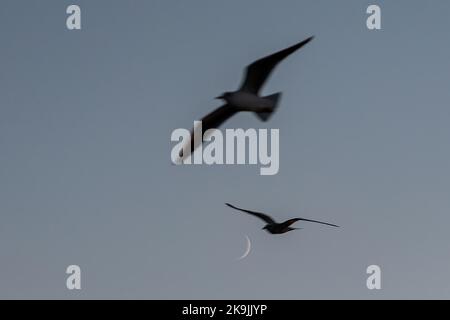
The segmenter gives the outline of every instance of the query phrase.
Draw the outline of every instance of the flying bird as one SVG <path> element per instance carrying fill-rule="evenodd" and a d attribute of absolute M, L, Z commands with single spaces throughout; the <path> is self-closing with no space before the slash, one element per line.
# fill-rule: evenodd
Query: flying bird
<path fill-rule="evenodd" d="M 298 221 L 304 221 L 317 223 L 335 227 L 339 227 L 339 226 L 332 224 L 315 220 L 306 219 L 302 218 L 293 218 L 281 223 L 277 223 L 273 218 L 266 214 L 259 212 L 252 211 L 239 208 L 228 203 L 225 204 L 232 208 L 255 216 L 263 220 L 266 224 L 262 229 L 272 234 L 282 234 L 293 230 L 300 229 L 298 228 L 289 227 L 293 224 Z"/>
<path fill-rule="evenodd" d="M 205 131 L 218 127 L 224 122 L 235 114 L 242 111 L 253 112 L 264 122 L 268 120 L 276 109 L 281 96 L 281 92 L 276 93 L 268 96 L 260 96 L 259 92 L 275 67 L 285 58 L 311 41 L 315 37 L 310 37 L 305 40 L 282 50 L 255 61 L 246 67 L 245 74 L 239 89 L 232 92 L 225 92 L 215 98 L 223 100 L 225 104 L 205 116 L 201 119 L 202 123 L 202 130 L 201 132 L 202 138 Z M 191 132 L 190 148 L 184 148 L 192 153 L 201 143 L 201 141 L 195 142 L 193 136 L 194 128 Z M 183 149 L 179 154 L 180 158 L 186 158 L 189 154 L 183 155 Z"/>

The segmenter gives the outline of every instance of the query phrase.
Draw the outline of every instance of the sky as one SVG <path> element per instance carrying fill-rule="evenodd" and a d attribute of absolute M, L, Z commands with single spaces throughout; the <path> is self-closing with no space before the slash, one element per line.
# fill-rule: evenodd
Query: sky
<path fill-rule="evenodd" d="M 450 297 L 450 232 L 450 185 L 449 110 L 450 51 L 448 16 L 450 1 L 385 1 L 263 0 L 191 1 L 159 0 L 36 1 L 2 0 L 0 18 L 0 299 L 441 299 Z M 205 166 L 174 166 L 170 161 L 172 130 L 192 127 L 193 122 L 221 104 L 212 98 L 238 87 L 246 64 L 313 35 L 316 39 L 281 63 L 264 88 L 263 95 L 283 91 L 282 102 L 270 121 L 262 123 L 253 114 L 237 114 L 223 127 L 280 129 L 280 167 L 277 175 L 261 176 L 257 165 Z M 279 221 L 297 216 L 339 224 L 339 229 L 316 224 L 296 223 L 304 229 L 281 235 L 266 234 L 260 220 L 225 207 L 224 202 L 270 214 Z M 382 8 L 382 30 L 371 31 L 366 28 L 366 7 L 376 3 Z M 82 30 L 69 31 L 66 27 L 66 9 L 71 3 L 81 6 Z M 66 267 L 75 264 L 81 267 L 81 290 L 66 289 Z M 381 266 L 381 290 L 366 289 L 366 269 L 370 265 Z M 247 258 L 237 261 L 246 248 L 246 235 L 252 240 L 252 249 Z"/>

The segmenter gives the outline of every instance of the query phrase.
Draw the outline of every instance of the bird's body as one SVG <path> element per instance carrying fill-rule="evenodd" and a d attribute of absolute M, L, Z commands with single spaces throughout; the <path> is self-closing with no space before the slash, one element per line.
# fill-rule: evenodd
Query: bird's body
<path fill-rule="evenodd" d="M 299 220 L 300 219 L 291 219 L 287 221 L 282 223 L 268 224 L 263 228 L 272 234 L 281 234 L 294 230 L 299 229 L 297 228 L 293 228 L 289 226 L 293 224 L 293 223 Z"/>
<path fill-rule="evenodd" d="M 264 112 L 271 112 L 274 107 L 274 101 L 265 97 L 261 97 L 255 94 L 249 92 L 241 91 L 234 91 L 236 92 L 231 92 L 223 96 L 223 98 L 228 104 L 231 108 L 235 108 L 239 111 L 247 111 L 259 113 Z"/>
<path fill-rule="evenodd" d="M 291 227 L 292 224 L 298 221 L 304 221 L 322 224 L 335 227 L 339 227 L 339 226 L 332 224 L 315 220 L 306 219 L 302 218 L 293 218 L 281 223 L 278 223 L 272 218 L 266 214 L 259 212 L 242 209 L 234 206 L 226 202 L 226 205 L 232 208 L 255 216 L 261 219 L 266 222 L 266 224 L 263 229 L 272 234 L 282 234 L 294 230 L 299 229 Z"/>
<path fill-rule="evenodd" d="M 202 125 L 202 135 L 209 129 L 217 128 L 232 116 L 239 112 L 253 112 L 263 121 L 267 121 L 277 108 L 281 93 L 277 93 L 264 97 L 260 96 L 259 92 L 277 64 L 294 52 L 302 47 L 313 39 L 313 36 L 303 41 L 277 52 L 256 61 L 247 66 L 244 78 L 239 89 L 233 92 L 226 92 L 216 98 L 226 101 L 226 103 L 201 119 Z M 193 140 L 193 130 L 191 136 L 190 147 L 182 149 L 192 152 L 200 145 L 201 141 L 196 145 Z M 182 160 L 190 154 L 183 154 L 183 150 L 178 154 Z"/>

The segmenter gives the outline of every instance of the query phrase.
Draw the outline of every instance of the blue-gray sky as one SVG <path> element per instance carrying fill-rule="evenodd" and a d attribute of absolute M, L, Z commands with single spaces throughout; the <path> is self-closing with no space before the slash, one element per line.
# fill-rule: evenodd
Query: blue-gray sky
<path fill-rule="evenodd" d="M 181 1 L 34 1 L 2 0 L 0 15 L 0 298 L 185 298 L 189 299 L 412 298 L 450 298 L 450 233 L 450 187 L 449 108 L 450 52 L 448 16 L 449 1 L 307 1 L 239 0 L 215 1 L 197 0 Z M 283 90 L 281 105 L 269 123 L 261 123 L 254 115 L 240 114 L 226 123 L 228 128 L 280 128 L 280 170 L 277 176 L 260 176 L 257 166 L 172 166 L 170 159 L 172 129 L 187 127 L 218 104 L 212 97 L 238 86 L 244 66 L 254 60 L 315 34 L 315 41 L 280 64 L 263 91 L 267 94 Z M 342 226 L 340 230 L 312 224 L 299 225 L 305 229 L 280 236 L 267 235 L 258 219 L 229 210 L 224 202 L 270 213 L 280 220 L 297 216 L 333 222 Z M 67 31 L 65 8 L 74 2 L 82 8 L 82 31 Z M 376 2 L 382 9 L 382 31 L 369 31 L 366 27 L 366 7 Z M 67 291 L 65 268 L 72 263 L 82 268 L 82 291 Z M 366 290 L 366 268 L 373 263 L 382 268 L 382 291 Z M 234 260 L 245 250 L 245 234 L 253 240 L 253 250 L 246 260 Z"/>

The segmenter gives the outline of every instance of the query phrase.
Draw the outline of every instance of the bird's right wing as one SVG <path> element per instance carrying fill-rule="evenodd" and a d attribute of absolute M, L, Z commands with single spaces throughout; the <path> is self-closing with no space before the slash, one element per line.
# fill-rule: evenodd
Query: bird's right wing
<path fill-rule="evenodd" d="M 218 128 L 218 127 L 237 112 L 236 108 L 233 107 L 227 104 L 225 104 L 205 116 L 201 119 L 202 125 L 201 137 L 203 137 L 204 132 L 210 129 Z M 189 154 L 193 153 L 196 148 L 202 143 L 202 139 L 199 139 L 195 145 L 194 140 L 194 129 L 192 129 L 191 134 L 191 138 L 189 141 L 189 146 L 185 149 L 191 152 L 183 156 L 183 148 L 179 154 L 181 159 L 185 159 Z"/>
<path fill-rule="evenodd" d="M 201 119 L 202 123 L 202 135 L 206 130 L 210 129 L 217 128 L 224 122 L 232 116 L 237 112 L 236 108 L 228 104 L 226 104 L 222 106 L 211 112 Z"/>
<path fill-rule="evenodd" d="M 276 223 L 271 217 L 263 213 L 247 210 L 236 207 L 228 203 L 224 203 L 228 206 L 236 210 L 238 210 L 255 216 L 263 220 L 267 223 L 269 224 L 273 224 Z"/>
<path fill-rule="evenodd" d="M 257 94 L 277 64 L 291 54 L 305 45 L 313 39 L 313 37 L 310 37 L 305 40 L 282 50 L 260 59 L 254 62 L 247 66 L 244 79 L 240 89 L 241 90 Z"/>

